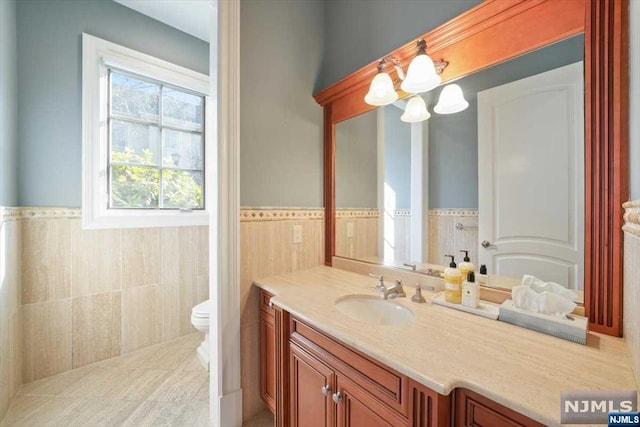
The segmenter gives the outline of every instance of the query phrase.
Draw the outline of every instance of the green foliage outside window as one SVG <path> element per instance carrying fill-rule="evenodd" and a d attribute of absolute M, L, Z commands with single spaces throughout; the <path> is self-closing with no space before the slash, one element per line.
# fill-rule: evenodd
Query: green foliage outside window
<path fill-rule="evenodd" d="M 112 206 L 123 208 L 155 208 L 159 207 L 164 208 L 202 208 L 202 186 L 191 172 L 172 169 L 162 169 L 163 199 L 160 204 L 160 170 L 152 166 L 154 162 L 152 150 L 146 149 L 142 150 L 142 154 L 137 154 L 131 147 L 125 147 L 124 151 L 112 152 L 112 173 L 111 190 Z M 120 165 L 116 163 L 127 163 L 127 165 Z M 132 163 L 141 166 L 131 166 Z"/>

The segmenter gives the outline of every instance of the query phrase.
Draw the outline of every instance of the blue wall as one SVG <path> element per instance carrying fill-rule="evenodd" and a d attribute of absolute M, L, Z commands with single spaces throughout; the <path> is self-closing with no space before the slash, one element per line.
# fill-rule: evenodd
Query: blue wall
<path fill-rule="evenodd" d="M 455 82 L 461 86 L 470 107 L 462 112 L 450 115 L 433 114 L 429 120 L 429 205 L 431 209 L 458 208 L 478 208 L 477 112 L 477 92 L 583 60 L 584 54 L 584 37 L 580 35 L 546 47 L 476 73 Z M 442 89 L 436 89 L 430 96 L 431 101 L 428 107 L 431 113 Z"/>
<path fill-rule="evenodd" d="M 320 72 L 324 42 L 324 0 L 241 0 L 241 69 L 240 86 L 241 104 L 240 201 L 243 206 L 319 207 L 323 205 L 323 110 L 312 97 L 314 85 Z"/>
<path fill-rule="evenodd" d="M 15 206 L 17 202 L 17 126 L 16 101 L 17 97 L 16 90 L 17 75 L 16 62 L 16 30 L 15 26 L 16 6 L 15 0 L 0 0 L 0 206 Z"/>
<path fill-rule="evenodd" d="M 208 43 L 191 36 L 109 0 L 22 0 L 17 2 L 18 94 L 18 203 L 23 206 L 56 206 L 79 207 L 81 203 L 81 116 L 81 34 L 85 32 L 107 40 L 207 74 L 209 66 Z"/>
<path fill-rule="evenodd" d="M 316 91 L 332 84 L 408 42 L 478 4 L 482 1 L 480 0 L 325 0 L 326 10 L 325 27 L 326 47 L 323 60 L 322 72 L 316 84 Z"/>

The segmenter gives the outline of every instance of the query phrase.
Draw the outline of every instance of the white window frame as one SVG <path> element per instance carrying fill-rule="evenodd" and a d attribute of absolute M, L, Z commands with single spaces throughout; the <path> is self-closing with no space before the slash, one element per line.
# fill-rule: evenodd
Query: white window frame
<path fill-rule="evenodd" d="M 216 173 L 211 157 L 210 141 L 212 141 L 211 122 L 214 112 L 214 106 L 209 93 L 209 77 L 194 71 L 87 34 L 83 32 L 82 83 L 82 120 L 83 126 L 82 155 L 83 159 L 82 194 L 82 207 L 83 229 L 156 227 L 208 225 L 209 221 L 211 202 L 211 189 L 204 184 L 204 209 L 194 210 L 126 209 L 109 209 L 108 165 L 109 157 L 108 125 L 109 67 L 149 78 L 205 95 L 204 139 L 204 174 Z M 205 175 L 202 182 L 206 182 Z"/>

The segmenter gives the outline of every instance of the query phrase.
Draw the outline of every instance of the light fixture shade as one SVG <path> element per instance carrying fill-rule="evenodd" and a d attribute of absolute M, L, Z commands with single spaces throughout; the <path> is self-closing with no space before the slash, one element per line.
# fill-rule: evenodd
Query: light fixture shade
<path fill-rule="evenodd" d="M 434 111 L 439 114 L 450 114 L 459 112 L 465 110 L 470 104 L 465 100 L 462 89 L 456 84 L 449 84 L 442 89 L 437 105 L 434 107 Z"/>
<path fill-rule="evenodd" d="M 382 106 L 390 104 L 394 102 L 399 98 L 394 88 L 392 80 L 388 73 L 384 72 L 380 72 L 372 79 L 369 90 L 364 99 L 367 104 L 377 106 Z"/>
<path fill-rule="evenodd" d="M 438 86 L 441 82 L 441 78 L 437 73 L 432 59 L 427 54 L 418 54 L 411 62 L 409 65 L 406 77 L 401 84 L 401 89 L 406 92 L 416 94 L 426 92 Z"/>
<path fill-rule="evenodd" d="M 405 110 L 400 119 L 404 122 L 411 123 L 420 122 L 426 120 L 430 117 L 430 113 L 427 110 L 426 105 L 424 99 L 420 96 L 415 96 L 410 98 L 406 105 Z"/>

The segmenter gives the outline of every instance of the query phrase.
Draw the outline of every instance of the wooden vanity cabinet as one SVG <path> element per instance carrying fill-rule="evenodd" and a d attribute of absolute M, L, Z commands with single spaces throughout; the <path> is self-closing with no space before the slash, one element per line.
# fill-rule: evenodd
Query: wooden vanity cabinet
<path fill-rule="evenodd" d="M 271 293 L 260 291 L 260 338 L 261 394 L 265 403 L 276 416 L 276 427 L 449 427 L 538 427 L 542 425 L 485 397 L 465 389 L 457 389 L 449 396 L 442 395 L 329 336 L 280 309 L 275 309 L 270 305 Z"/>
<path fill-rule="evenodd" d="M 290 320 L 289 350 L 290 374 L 290 409 L 292 426 L 317 426 L 342 427 L 363 426 L 372 427 L 379 426 L 400 427 L 437 425 L 429 422 L 421 424 L 410 415 L 410 406 L 409 397 L 413 391 L 408 378 L 332 338 L 292 316 Z M 425 419 L 431 420 L 433 405 L 427 405 L 423 407 Z M 448 420 L 449 406 L 444 404 L 440 407 L 445 413 L 442 420 Z M 303 418 L 308 416 L 312 418 L 304 423 Z M 432 390 L 429 396 L 438 396 Z M 443 421 L 442 426 L 449 424 Z"/>
<path fill-rule="evenodd" d="M 455 389 L 454 427 L 543 427 L 545 426 L 523 415 L 501 405 L 485 397 L 471 391 L 464 389 Z"/>
<path fill-rule="evenodd" d="M 270 300 L 273 295 L 265 291 L 260 291 L 260 390 L 262 399 L 271 412 L 275 414 L 276 410 L 276 344 L 275 321 L 275 313 L 273 308 L 270 303 Z"/>

